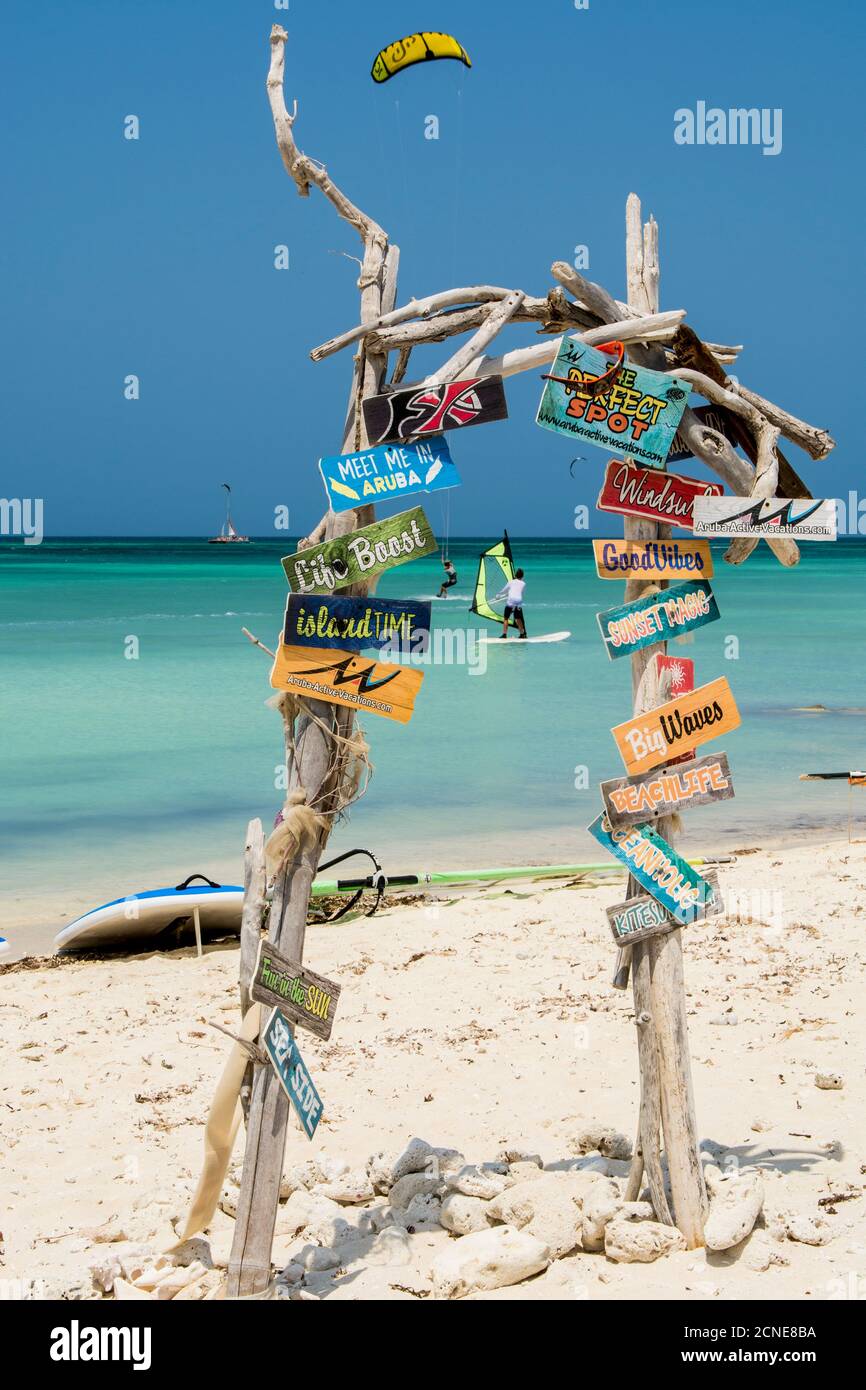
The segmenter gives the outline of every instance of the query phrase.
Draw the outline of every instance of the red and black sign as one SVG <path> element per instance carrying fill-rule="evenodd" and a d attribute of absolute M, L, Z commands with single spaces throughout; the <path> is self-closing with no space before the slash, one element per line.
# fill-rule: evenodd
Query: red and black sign
<path fill-rule="evenodd" d="M 421 436 L 438 434 L 446 430 L 508 418 L 502 378 L 497 376 L 480 378 L 427 386 L 418 386 L 367 399 L 363 403 L 364 418 L 369 444 L 373 446 L 391 442 L 401 442 Z"/>
<path fill-rule="evenodd" d="M 717 497 L 723 495 L 723 486 L 679 475 L 641 467 L 627 461 L 611 460 L 606 467 L 603 486 L 597 502 L 598 510 L 641 517 L 688 529 L 692 528 L 694 499 L 699 496 Z"/>

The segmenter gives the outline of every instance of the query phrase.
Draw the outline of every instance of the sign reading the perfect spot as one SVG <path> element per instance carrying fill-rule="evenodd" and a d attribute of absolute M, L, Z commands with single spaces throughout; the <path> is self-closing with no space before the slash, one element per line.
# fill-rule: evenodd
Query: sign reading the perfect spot
<path fill-rule="evenodd" d="M 601 791 L 609 821 L 614 826 L 649 823 L 663 816 L 674 814 L 690 807 L 733 797 L 734 791 L 727 755 L 722 753 L 707 756 L 638 776 L 612 779 L 601 783 Z"/>
<path fill-rule="evenodd" d="M 693 527 L 696 534 L 712 536 L 748 536 L 772 538 L 783 536 L 806 541 L 835 541 L 837 537 L 837 516 L 835 500 L 793 499 L 760 499 L 731 496 L 716 498 L 701 498 L 695 503 Z"/>
<path fill-rule="evenodd" d="M 336 512 L 350 510 L 366 504 L 459 486 L 461 479 L 451 459 L 447 441 L 441 434 L 426 442 L 386 445 L 376 447 L 362 453 L 322 457 L 318 463 L 331 507 Z"/>
<path fill-rule="evenodd" d="M 290 960 L 268 942 L 261 941 L 250 988 L 251 999 L 281 1009 L 294 1024 L 302 1026 L 324 1040 L 330 1038 L 341 987 L 333 982 Z"/>
<path fill-rule="evenodd" d="M 727 678 L 719 678 L 677 699 L 673 700 L 613 728 L 612 732 L 627 772 L 634 776 L 658 766 L 683 752 L 739 727 L 741 721 Z"/>
<path fill-rule="evenodd" d="M 443 431 L 507 418 L 507 408 L 502 377 L 492 376 L 427 386 L 418 386 L 363 400 L 363 412 L 367 436 L 371 445 L 437 434 Z"/>
<path fill-rule="evenodd" d="M 598 577 L 603 579 L 620 580 L 635 578 L 644 580 L 683 579 L 690 575 L 705 579 L 713 576 L 713 563 L 709 544 L 705 541 L 654 540 L 648 541 L 619 539 L 596 539 L 592 541 Z"/>
<path fill-rule="evenodd" d="M 708 870 L 703 880 L 711 887 L 712 895 L 708 900 L 691 910 L 685 923 L 678 922 L 655 898 L 641 895 L 631 898 L 620 904 L 606 909 L 609 924 L 614 938 L 618 946 L 629 945 L 656 935 L 664 934 L 680 926 L 696 920 L 720 913 L 725 909 L 716 873 Z"/>
<path fill-rule="evenodd" d="M 601 814 L 587 829 L 608 852 L 621 861 L 637 881 L 682 925 L 694 919 L 695 909 L 701 907 L 713 897 L 712 886 L 648 825 L 633 827 L 612 827 L 606 814 Z"/>
<path fill-rule="evenodd" d="M 688 529 L 692 527 L 693 507 L 696 499 L 702 497 L 720 497 L 724 491 L 721 485 L 697 480 L 683 476 L 640 467 L 627 461 L 611 460 L 606 467 L 603 486 L 596 504 L 599 510 L 649 519 Z"/>
<path fill-rule="evenodd" d="M 550 376 L 563 379 L 546 381 L 536 420 L 542 427 L 611 449 L 618 449 L 653 466 L 664 464 L 689 397 L 690 385 L 666 374 L 632 366 L 623 367 L 614 376 L 610 385 L 594 397 L 580 390 L 581 384 L 599 379 L 616 363 L 617 357 L 590 346 L 575 337 L 564 336 L 562 340 Z"/>
<path fill-rule="evenodd" d="M 272 687 L 312 699 L 339 704 L 404 723 L 411 719 L 416 696 L 423 680 L 423 673 L 413 668 L 366 659 L 354 653 L 340 650 L 287 645 L 280 642 L 270 679 Z"/>
<path fill-rule="evenodd" d="M 389 646 L 418 651 L 426 650 L 429 645 L 431 606 L 430 601 L 388 600 L 371 597 L 323 596 L 290 594 L 287 604 L 284 627 L 284 641 L 286 645 L 319 647 L 336 646 L 351 651 Z"/>
<path fill-rule="evenodd" d="M 629 655 L 651 644 L 670 640 L 717 620 L 720 615 L 710 584 L 700 580 L 674 585 L 661 592 L 653 593 L 596 615 L 601 634 L 611 659 Z"/>
<path fill-rule="evenodd" d="M 421 507 L 415 507 L 318 546 L 314 546 L 283 559 L 282 563 L 291 589 L 297 593 L 330 593 L 357 583 L 370 581 L 389 569 L 435 552 L 439 547 L 431 527 Z"/>
<path fill-rule="evenodd" d="M 263 1036 L 263 1044 L 281 1084 L 301 1123 L 302 1127 L 308 1138 L 312 1139 L 323 1112 L 322 1101 L 309 1075 L 286 1020 L 278 1006 L 271 1015 Z"/>

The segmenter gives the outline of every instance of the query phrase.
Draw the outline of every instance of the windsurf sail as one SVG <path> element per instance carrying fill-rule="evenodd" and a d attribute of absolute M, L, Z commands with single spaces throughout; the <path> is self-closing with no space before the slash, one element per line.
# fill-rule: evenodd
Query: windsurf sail
<path fill-rule="evenodd" d="M 504 531 L 502 540 L 489 548 L 480 555 L 473 601 L 470 611 L 485 619 L 499 624 L 503 623 L 503 615 L 492 607 L 491 601 L 495 596 L 514 576 L 514 563 L 507 531 Z M 509 626 L 518 627 L 512 617 L 509 621 Z"/>

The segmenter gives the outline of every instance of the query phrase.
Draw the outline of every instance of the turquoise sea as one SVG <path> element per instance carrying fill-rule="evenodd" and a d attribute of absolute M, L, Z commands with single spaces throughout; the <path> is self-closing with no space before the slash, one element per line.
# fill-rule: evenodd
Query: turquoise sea
<path fill-rule="evenodd" d="M 236 549 L 183 539 L 73 540 L 0 546 L 0 688 L 2 932 L 20 945 L 99 902 L 203 872 L 224 882 L 239 881 L 246 821 L 258 814 L 269 827 L 283 797 L 274 785 L 282 751 L 280 717 L 267 708 L 269 661 L 241 635 L 242 625 L 275 646 L 288 589 L 278 559 L 296 548 L 291 541 L 264 540 Z M 392 872 L 526 863 L 596 861 L 602 856 L 585 829 L 599 809 L 597 781 L 623 772 L 609 729 L 630 715 L 630 663 L 607 659 L 594 614 L 621 601 L 622 585 L 597 579 L 588 540 L 512 538 L 516 561 L 527 571 L 526 611 L 530 634 L 570 628 L 573 637 L 562 644 L 487 648 L 483 675 L 464 665 L 430 665 L 409 726 L 366 716 L 375 772 L 367 794 L 331 839 L 332 852 L 368 845 Z M 800 567 L 783 571 L 764 545 L 738 570 L 725 565 L 717 548 L 714 586 L 722 618 L 671 653 L 695 658 L 697 684 L 727 675 L 743 717 L 742 727 L 720 741 L 733 769 L 737 797 L 688 814 L 685 845 L 695 852 L 734 848 L 820 829 L 833 836 L 846 833 L 848 785 L 798 782 L 798 773 L 866 766 L 866 609 L 862 601 L 866 542 L 804 545 Z M 434 605 L 435 626 L 479 626 L 468 610 L 478 553 L 494 537 L 452 541 L 458 597 Z M 430 597 L 442 573 L 436 556 L 391 570 L 379 583 L 383 597 Z M 866 815 L 866 792 L 853 793 L 860 834 Z M 575 788 L 576 768 L 588 768 L 589 789 Z M 826 705 L 826 714 L 797 713 L 796 706 Z M 732 636 L 739 644 L 738 659 L 726 658 Z"/>

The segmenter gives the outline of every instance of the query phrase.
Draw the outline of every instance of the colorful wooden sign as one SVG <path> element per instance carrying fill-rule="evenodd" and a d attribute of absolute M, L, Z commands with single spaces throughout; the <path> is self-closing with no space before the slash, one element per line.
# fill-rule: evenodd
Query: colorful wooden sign
<path fill-rule="evenodd" d="M 600 578 L 621 581 L 631 578 L 640 580 L 683 579 L 690 575 L 705 579 L 713 576 L 713 565 L 709 542 L 703 541 L 658 540 L 643 541 L 619 539 L 596 539 L 592 541 L 597 573 Z"/>
<path fill-rule="evenodd" d="M 431 617 L 430 601 L 386 600 L 373 597 L 321 596 L 289 595 L 286 608 L 283 640 L 286 645 L 319 647 L 337 645 L 348 651 L 395 646 L 407 651 L 422 651 L 428 648 Z"/>
<path fill-rule="evenodd" d="M 661 817 L 682 811 L 686 808 L 733 797 L 734 790 L 727 756 L 721 752 L 638 776 L 615 778 L 601 783 L 601 793 L 610 823 L 614 826 L 651 823 Z"/>
<path fill-rule="evenodd" d="M 281 1084 L 301 1123 L 302 1127 L 308 1138 L 312 1140 L 323 1112 L 322 1101 L 310 1077 L 288 1024 L 279 1007 L 275 1007 L 263 1035 L 263 1044 Z"/>
<path fill-rule="evenodd" d="M 674 585 L 663 591 L 650 594 L 597 614 L 597 621 L 610 658 L 614 659 L 631 654 L 649 645 L 673 639 L 718 619 L 720 615 L 714 595 L 708 581 L 698 580 Z"/>
<path fill-rule="evenodd" d="M 427 386 L 418 386 L 363 400 L 363 412 L 367 436 L 372 446 L 392 441 L 403 441 L 448 430 L 507 418 L 507 407 L 502 377 L 492 376 Z"/>
<path fill-rule="evenodd" d="M 692 659 L 657 654 L 655 660 L 660 678 L 664 672 L 669 673 L 670 683 L 667 693 L 670 700 L 694 691 L 694 663 Z M 687 761 L 694 756 L 694 749 L 690 749 L 677 757 L 669 759 L 668 765 L 673 766 Z"/>
<path fill-rule="evenodd" d="M 739 727 L 741 721 L 727 678 L 720 678 L 613 728 L 612 732 L 627 772 L 634 776 L 658 766 L 674 756 Z"/>
<path fill-rule="evenodd" d="M 795 499 L 760 499 L 732 496 L 706 497 L 695 501 L 693 528 L 696 534 L 712 536 L 748 536 L 772 538 L 786 536 L 805 541 L 835 541 L 837 537 L 837 514 L 835 500 Z"/>
<path fill-rule="evenodd" d="M 692 526 L 693 507 L 696 497 L 720 497 L 724 491 L 721 485 L 640 467 L 628 461 L 611 460 L 606 467 L 603 485 L 597 503 L 598 510 L 645 518 L 688 529 Z"/>
<path fill-rule="evenodd" d="M 715 405 L 708 405 L 695 408 L 693 412 L 702 425 L 723 435 L 733 446 L 737 446 L 739 442 L 734 416 L 722 407 Z M 678 430 L 667 458 L 668 464 L 680 462 L 695 456 Z"/>
<path fill-rule="evenodd" d="M 322 457 L 318 463 L 331 507 L 336 512 L 346 511 L 366 504 L 459 486 L 461 481 L 450 455 L 447 441 L 443 435 L 438 435 L 425 442 L 385 445 L 379 446 L 362 453 Z"/>
<path fill-rule="evenodd" d="M 679 922 L 654 898 L 642 895 L 631 898 L 622 903 L 606 909 L 608 921 L 617 946 L 630 945 L 656 935 L 664 934 L 678 927 L 711 915 L 716 915 L 724 911 L 724 904 L 716 871 L 707 871 L 703 879 L 711 888 L 712 894 L 705 902 L 696 906 L 688 915 L 686 923 Z"/>
<path fill-rule="evenodd" d="M 423 672 L 413 668 L 370 660 L 351 652 L 329 649 L 287 645 L 280 642 L 270 679 L 272 687 L 312 699 L 339 704 L 404 723 L 410 720 L 417 694 L 423 680 Z"/>
<path fill-rule="evenodd" d="M 691 866 L 649 825 L 634 827 L 612 827 L 606 813 L 598 816 L 587 829 L 608 852 L 621 861 L 637 881 L 682 925 L 693 919 L 694 909 L 712 899 L 712 886 Z"/>
<path fill-rule="evenodd" d="M 536 419 L 542 427 L 611 449 L 619 449 L 656 467 L 664 464 L 690 394 L 690 385 L 666 374 L 632 366 L 623 367 L 614 374 L 611 384 L 594 397 L 580 390 L 581 383 L 594 381 L 607 374 L 617 356 L 586 344 L 577 337 L 564 336 L 549 376 L 546 382 Z"/>
<path fill-rule="evenodd" d="M 292 961 L 266 941 L 261 941 L 249 993 L 253 1000 L 278 1008 L 291 1021 L 326 1041 L 330 1038 L 341 986 Z"/>
<path fill-rule="evenodd" d="M 282 564 L 291 589 L 297 593 L 331 593 L 357 583 L 370 581 L 389 569 L 435 552 L 440 548 L 422 507 L 415 507 L 318 546 L 314 546 L 282 559 Z"/>

